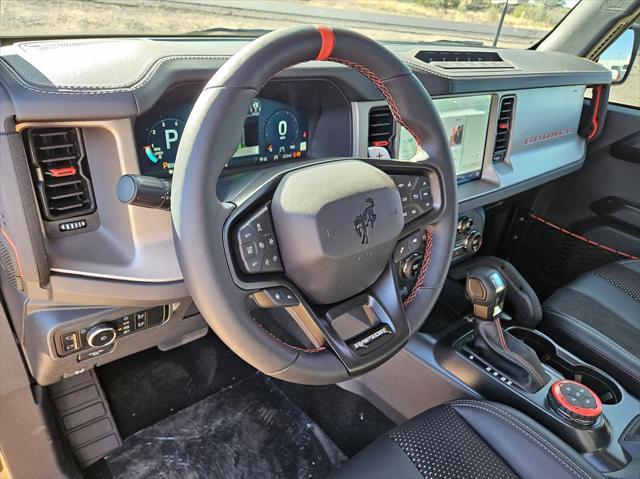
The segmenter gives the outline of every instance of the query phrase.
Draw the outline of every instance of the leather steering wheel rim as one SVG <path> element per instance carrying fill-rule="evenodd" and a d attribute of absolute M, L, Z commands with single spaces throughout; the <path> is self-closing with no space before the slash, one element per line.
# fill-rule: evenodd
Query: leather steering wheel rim
<path fill-rule="evenodd" d="M 347 65 L 369 78 L 385 97 L 397 122 L 409 131 L 429 157 L 427 164 L 439 172 L 442 209 L 438 218 L 431 226 L 431 254 L 427 274 L 405 311 L 409 326 L 409 336 L 418 331 L 430 312 L 442 288 L 448 269 L 455 237 L 457 210 L 455 170 L 445 130 L 427 91 L 413 73 L 398 57 L 376 41 L 348 29 L 305 25 L 276 30 L 257 39 L 240 50 L 219 69 L 204 88 L 187 121 L 178 151 L 172 186 L 172 217 L 176 250 L 186 284 L 198 309 L 216 334 L 240 357 L 267 375 L 294 382 L 310 384 L 329 384 L 344 381 L 354 376 L 329 348 L 310 350 L 291 347 L 266 331 L 254 320 L 247 308 L 248 291 L 241 290 L 234 282 L 227 256 L 221 252 L 226 248 L 225 228 L 227 220 L 235 205 L 220 201 L 215 194 L 218 178 L 236 149 L 250 103 L 269 80 L 284 68 L 312 60 L 329 60 Z M 403 347 L 404 343 L 372 361 L 366 370 L 378 366 Z"/>

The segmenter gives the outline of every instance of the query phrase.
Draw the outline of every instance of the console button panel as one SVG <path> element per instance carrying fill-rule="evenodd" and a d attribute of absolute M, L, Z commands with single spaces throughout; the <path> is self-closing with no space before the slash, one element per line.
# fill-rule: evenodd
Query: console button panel
<path fill-rule="evenodd" d="M 126 336 L 161 324 L 169 318 L 169 306 L 159 306 L 150 309 L 122 316 L 118 318 L 97 322 L 74 331 L 59 331 L 54 334 L 54 339 L 56 351 L 59 356 L 67 356 L 74 353 L 78 353 L 78 362 L 87 359 L 112 351 L 114 347 L 113 342 Z M 95 335 L 96 327 L 101 330 Z M 105 339 L 100 336 L 104 331 Z M 108 338 L 106 332 L 110 333 Z"/>

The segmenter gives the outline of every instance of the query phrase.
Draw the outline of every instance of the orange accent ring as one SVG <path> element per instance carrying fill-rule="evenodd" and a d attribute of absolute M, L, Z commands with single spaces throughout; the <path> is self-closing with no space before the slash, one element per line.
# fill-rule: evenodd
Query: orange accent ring
<path fill-rule="evenodd" d="M 335 38 L 334 33 L 331 27 L 324 25 L 319 25 L 316 27 L 319 32 L 321 37 L 321 47 L 316 58 L 316 60 L 322 61 L 327 59 L 332 54 L 335 44 Z"/>
<path fill-rule="evenodd" d="M 554 397 L 560 404 L 571 412 L 587 417 L 599 417 L 602 413 L 602 404 L 600 399 L 596 393 L 586 386 L 573 380 L 558 380 L 552 385 L 551 390 Z M 594 398 L 597 406 L 593 409 L 583 408 L 572 404 L 567 401 L 559 388 L 564 384 L 576 384 L 587 390 Z"/>

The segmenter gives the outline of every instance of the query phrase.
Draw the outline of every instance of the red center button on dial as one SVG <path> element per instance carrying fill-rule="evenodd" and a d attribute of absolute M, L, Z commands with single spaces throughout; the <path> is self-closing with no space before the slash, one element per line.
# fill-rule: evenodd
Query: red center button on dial
<path fill-rule="evenodd" d="M 548 396 L 549 403 L 554 410 L 571 421 L 583 425 L 592 425 L 602 415 L 602 404 L 600 399 L 595 392 L 578 382 L 570 380 L 559 380 L 551 385 Z"/>

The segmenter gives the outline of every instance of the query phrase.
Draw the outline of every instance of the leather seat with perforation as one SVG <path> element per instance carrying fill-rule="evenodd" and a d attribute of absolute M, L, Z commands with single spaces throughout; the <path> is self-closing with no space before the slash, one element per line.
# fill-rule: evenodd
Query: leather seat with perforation
<path fill-rule="evenodd" d="M 396 478 L 461 479 L 465 478 L 490 479 L 534 478 L 575 479 L 599 478 L 603 477 L 573 449 L 528 417 L 509 407 L 488 401 L 466 400 L 457 400 L 429 410 L 390 431 L 352 459 L 335 474 L 334 479 L 361 478 Z"/>
<path fill-rule="evenodd" d="M 596 269 L 579 277 L 566 286 L 555 292 L 543 305 L 544 316 L 540 328 L 548 334 L 561 345 L 578 356 L 583 360 L 609 373 L 634 395 L 640 396 L 640 261 L 632 260 L 625 260 Z"/>

